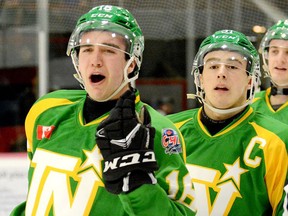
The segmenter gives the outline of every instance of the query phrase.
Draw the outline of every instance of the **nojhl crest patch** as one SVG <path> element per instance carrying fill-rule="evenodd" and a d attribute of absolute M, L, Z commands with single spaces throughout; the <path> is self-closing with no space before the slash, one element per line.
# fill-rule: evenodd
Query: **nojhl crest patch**
<path fill-rule="evenodd" d="M 176 131 L 172 129 L 163 129 L 162 132 L 162 145 L 165 149 L 165 153 L 168 154 L 178 154 L 182 152 L 182 147 L 180 142 L 179 137 Z"/>

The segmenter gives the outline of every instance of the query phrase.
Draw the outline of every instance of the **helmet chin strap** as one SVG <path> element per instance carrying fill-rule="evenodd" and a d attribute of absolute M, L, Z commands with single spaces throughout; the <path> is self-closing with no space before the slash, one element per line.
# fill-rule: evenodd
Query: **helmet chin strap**
<path fill-rule="evenodd" d="M 272 86 L 273 86 L 277 89 L 285 89 L 283 88 L 288 86 L 288 83 L 282 84 L 276 83 L 276 82 L 272 80 L 271 75 L 269 77 L 272 84 Z"/>
<path fill-rule="evenodd" d="M 187 99 L 196 99 L 196 98 L 200 99 L 200 102 L 204 104 L 212 111 L 218 114 L 222 114 L 221 115 L 225 114 L 229 114 L 234 112 L 242 110 L 242 109 L 251 103 L 251 100 L 247 100 L 244 104 L 238 107 L 227 109 L 219 109 L 214 107 L 210 105 L 205 102 L 204 98 L 202 98 L 202 97 L 195 94 L 187 94 Z"/>

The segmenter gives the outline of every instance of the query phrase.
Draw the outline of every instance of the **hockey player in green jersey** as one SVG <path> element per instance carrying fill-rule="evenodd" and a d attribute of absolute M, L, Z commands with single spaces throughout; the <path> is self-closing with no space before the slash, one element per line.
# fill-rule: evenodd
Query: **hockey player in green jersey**
<path fill-rule="evenodd" d="M 286 124 L 288 124 L 288 19 L 284 20 L 280 20 L 274 25 L 270 27 L 262 39 L 260 45 L 259 52 L 262 56 L 264 73 L 265 73 L 265 77 L 271 78 L 270 79 L 271 86 L 265 90 L 262 91 L 256 94 L 252 105 L 255 110 L 273 118 L 277 119 Z M 287 200 L 285 205 L 284 206 L 287 215 L 288 210 Z M 287 184 L 285 190 L 287 199 L 287 188 L 288 186 Z"/>
<path fill-rule="evenodd" d="M 254 101 L 252 105 L 257 111 L 272 117 L 281 121 L 288 124 L 288 19 L 284 20 L 280 20 L 267 31 L 262 40 L 260 45 L 259 52 L 262 56 L 263 62 L 264 63 L 263 67 L 265 76 L 270 78 L 271 83 L 270 87 L 256 94 Z"/>
<path fill-rule="evenodd" d="M 283 187 L 287 173 L 287 160 L 286 143 L 288 143 L 287 125 L 254 111 L 250 104 L 253 98 L 259 77 L 259 57 L 257 51 L 244 34 L 233 30 L 220 30 L 203 40 L 193 62 L 192 74 L 196 85 L 196 95 L 190 95 L 190 98 L 198 98 L 203 106 L 168 116 L 180 130 L 185 140 L 187 157 L 187 166 L 192 178 L 197 214 L 204 215 L 279 215 L 284 211 L 282 207 L 284 199 Z"/>
<path fill-rule="evenodd" d="M 123 215 L 193 215 L 192 208 L 193 202 L 191 180 L 189 173 L 185 165 L 185 146 L 178 130 L 173 123 L 146 104 L 141 102 L 139 93 L 130 83 L 137 79 L 142 60 L 142 55 L 144 48 L 144 39 L 141 30 L 132 14 L 124 8 L 107 5 L 102 5 L 94 8 L 80 18 L 70 38 L 67 50 L 67 55 L 71 56 L 77 73 L 75 77 L 86 90 L 61 90 L 50 93 L 38 99 L 29 112 L 26 119 L 25 126 L 27 138 L 28 155 L 31 162 L 29 170 L 29 188 L 26 202 L 22 203 L 14 209 L 11 215 L 56 215 L 79 216 L 98 215 L 102 216 Z"/>

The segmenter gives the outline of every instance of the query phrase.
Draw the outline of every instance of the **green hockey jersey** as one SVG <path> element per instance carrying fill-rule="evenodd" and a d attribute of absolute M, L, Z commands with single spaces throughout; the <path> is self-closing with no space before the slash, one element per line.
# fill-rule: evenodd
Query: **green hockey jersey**
<path fill-rule="evenodd" d="M 288 124 L 288 101 L 285 103 L 275 111 L 272 107 L 270 102 L 269 100 L 269 96 L 271 91 L 271 87 L 267 89 L 267 90 L 259 92 L 256 94 L 252 104 L 252 106 L 256 111 L 272 117 L 281 121 L 286 124 Z"/>
<path fill-rule="evenodd" d="M 33 106 L 29 112 L 25 122 L 28 156 L 30 160 L 30 166 L 28 175 L 29 185 L 27 200 L 14 209 L 11 215 L 47 215 L 76 216 L 97 215 L 101 216 L 126 215 L 194 215 L 192 211 L 193 200 L 191 186 L 191 179 L 185 165 L 185 145 L 178 130 L 173 123 L 146 104 L 152 120 L 152 125 L 156 130 L 154 148 L 159 170 L 155 173 L 158 183 L 154 185 L 144 185 L 127 194 L 123 193 L 117 196 L 106 191 L 102 179 L 103 158 L 95 140 L 96 129 L 99 123 L 109 115 L 109 112 L 87 124 L 84 124 L 83 115 L 83 108 L 86 95 L 85 90 L 60 90 L 48 94 L 39 99 Z M 140 100 L 139 91 L 137 93 L 135 102 L 137 113 L 144 104 Z"/>
<path fill-rule="evenodd" d="M 192 109 L 168 116 L 180 130 L 185 140 L 187 157 L 187 166 L 191 175 L 195 194 L 197 214 L 202 215 L 280 215 L 283 210 L 283 204 L 285 196 L 283 192 L 284 185 L 287 174 L 287 167 L 288 161 L 287 156 L 286 143 L 288 143 L 288 126 L 278 121 L 255 112 L 249 105 L 243 114 L 213 136 L 212 137 L 200 120 L 200 115 L 202 108 Z"/>

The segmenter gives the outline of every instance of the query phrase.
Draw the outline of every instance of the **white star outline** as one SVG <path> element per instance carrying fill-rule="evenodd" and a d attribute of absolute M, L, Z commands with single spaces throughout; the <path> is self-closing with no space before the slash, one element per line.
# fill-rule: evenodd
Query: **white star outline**
<path fill-rule="evenodd" d="M 219 181 L 219 182 L 223 182 L 224 181 L 232 178 L 236 184 L 239 190 L 240 188 L 240 176 L 244 173 L 249 171 L 249 170 L 241 168 L 240 165 L 240 158 L 238 157 L 234 163 L 232 165 L 224 163 L 224 165 L 227 171 L 225 173 L 221 178 Z"/>
<path fill-rule="evenodd" d="M 90 167 L 94 167 L 95 170 L 99 177 L 102 178 L 102 167 L 101 162 L 103 159 L 103 157 L 100 151 L 100 150 L 96 144 L 92 150 L 92 151 L 85 150 L 83 149 L 84 154 L 85 152 L 86 158 L 86 159 L 82 165 L 81 164 L 80 170 L 84 170 Z"/>

